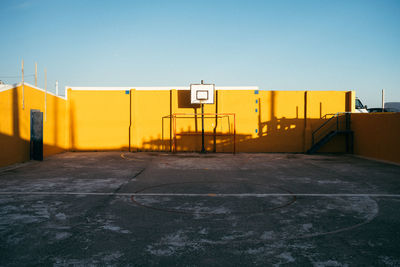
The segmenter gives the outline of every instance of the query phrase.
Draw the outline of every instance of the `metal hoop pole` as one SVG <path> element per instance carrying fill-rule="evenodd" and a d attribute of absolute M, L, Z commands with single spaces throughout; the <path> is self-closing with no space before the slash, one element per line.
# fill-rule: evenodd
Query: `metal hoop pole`
<path fill-rule="evenodd" d="M 202 118 L 202 146 L 201 153 L 205 153 L 206 152 L 205 148 L 204 139 L 204 104 L 201 104 Z"/>
<path fill-rule="evenodd" d="M 233 114 L 234 120 L 234 134 L 233 139 L 234 137 L 233 147 L 234 145 L 233 150 L 233 154 L 237 153 L 236 152 L 236 118 L 235 114 Z"/>

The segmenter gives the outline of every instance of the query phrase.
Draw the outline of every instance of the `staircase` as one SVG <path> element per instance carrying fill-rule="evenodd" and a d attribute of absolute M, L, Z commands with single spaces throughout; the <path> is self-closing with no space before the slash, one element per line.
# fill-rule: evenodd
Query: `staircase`
<path fill-rule="evenodd" d="M 351 131 L 351 112 L 341 112 L 334 114 L 327 114 L 323 117 L 333 116 L 326 121 L 318 128 L 312 133 L 312 144 L 311 148 L 307 152 L 307 154 L 312 154 L 316 152 L 323 146 L 331 140 L 336 136 L 340 135 L 344 135 L 346 139 L 346 153 L 353 153 L 353 131 Z"/>

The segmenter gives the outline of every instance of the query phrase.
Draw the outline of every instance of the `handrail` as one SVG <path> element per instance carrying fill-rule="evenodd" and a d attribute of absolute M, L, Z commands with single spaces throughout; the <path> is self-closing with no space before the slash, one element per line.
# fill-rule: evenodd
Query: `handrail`
<path fill-rule="evenodd" d="M 332 120 L 335 118 L 336 118 L 336 131 L 340 130 L 339 129 L 339 116 L 345 114 L 349 114 L 352 112 L 339 112 L 335 113 L 329 113 L 324 115 L 325 118 L 328 115 L 334 115 L 326 121 L 315 130 L 313 131 L 312 136 L 312 145 L 314 145 L 314 137 L 317 132 Z"/>
<path fill-rule="evenodd" d="M 325 114 L 322 118 L 321 116 L 321 119 L 325 118 L 329 115 L 334 115 L 332 117 L 338 114 L 340 112 L 336 113 L 329 113 Z"/>

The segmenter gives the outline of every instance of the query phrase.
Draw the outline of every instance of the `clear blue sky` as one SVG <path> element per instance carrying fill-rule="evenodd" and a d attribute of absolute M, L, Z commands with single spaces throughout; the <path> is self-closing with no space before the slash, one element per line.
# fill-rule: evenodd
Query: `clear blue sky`
<path fill-rule="evenodd" d="M 21 58 L 25 61 L 25 74 L 34 74 L 34 61 L 39 63 L 39 86 L 44 87 L 44 68 L 47 68 L 49 90 L 54 90 L 55 80 L 59 80 L 60 86 L 152 86 L 187 85 L 202 80 L 224 86 L 245 85 L 256 85 L 265 90 L 356 90 L 357 95 L 370 107 L 380 106 L 380 91 L 385 88 L 387 101 L 400 101 L 400 1 L 303 0 L 248 1 L 190 1 L 154 1 L 150 0 L 136 1 L 16 1 L 0 0 L 1 13 L 0 18 L 0 79 L 10 83 L 17 82 L 20 78 L 4 78 L 20 75 Z M 33 76 L 28 76 L 25 81 L 33 83 Z"/>

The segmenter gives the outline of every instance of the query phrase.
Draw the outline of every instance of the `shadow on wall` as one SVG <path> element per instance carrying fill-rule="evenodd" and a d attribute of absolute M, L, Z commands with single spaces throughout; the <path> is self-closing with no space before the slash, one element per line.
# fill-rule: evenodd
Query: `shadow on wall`
<path fill-rule="evenodd" d="M 21 126 L 21 117 L 24 115 L 22 109 L 22 103 L 20 104 L 17 84 L 14 88 L 0 93 L 2 105 L 1 110 L 1 116 L 2 132 L 0 132 L 0 145 L 1 149 L 0 156 L 0 166 L 4 166 L 15 163 L 29 160 L 29 149 L 30 147 L 29 140 L 22 138 L 20 130 Z M 20 108 L 22 112 L 20 114 Z"/>
<path fill-rule="evenodd" d="M 399 136 L 400 130 L 400 113 L 360 113 L 356 114 L 352 114 L 352 126 L 354 133 L 354 153 L 366 157 L 374 158 L 387 161 L 395 162 L 400 164 L 400 140 Z"/>
<path fill-rule="evenodd" d="M 98 151 L 119 150 L 144 151 L 172 151 L 174 131 L 174 126 L 179 135 L 176 139 L 176 151 L 201 151 L 201 106 L 190 104 L 190 90 L 150 91 L 137 91 L 133 89 L 127 92 L 121 91 L 103 91 L 99 92 L 75 91 L 70 91 L 68 114 L 68 148 L 74 151 Z M 216 90 L 215 104 L 205 106 L 205 113 L 214 114 L 236 113 L 236 143 L 233 139 L 233 130 L 232 120 L 227 122 L 215 115 L 207 115 L 205 130 L 205 141 L 207 150 L 213 152 L 232 152 L 234 142 L 238 152 L 305 152 L 310 148 L 312 131 L 327 119 L 320 116 L 330 111 L 344 111 L 350 109 L 346 105 L 347 97 L 346 92 L 311 92 L 303 91 L 285 92 L 265 91 L 261 92 L 248 90 L 238 91 L 220 91 Z M 171 118 L 172 114 L 192 114 L 191 117 L 179 118 L 178 127 Z M 336 145 L 336 138 L 332 140 L 334 148 L 332 152 L 338 149 L 344 150 L 342 146 Z"/>
<path fill-rule="evenodd" d="M 254 128 L 254 132 L 236 134 L 235 142 L 236 144 L 236 152 L 305 152 L 311 147 L 311 141 L 312 129 L 316 128 L 329 118 L 329 116 L 322 117 L 322 103 L 319 101 L 319 114 L 320 118 L 307 118 L 307 102 L 306 91 L 304 98 L 305 103 L 303 111 L 296 105 L 296 117 L 292 118 L 280 117 L 276 116 L 276 101 L 275 92 L 271 91 L 271 96 L 270 103 L 262 103 L 262 99 L 258 98 L 256 102 L 258 105 L 257 112 L 258 122 Z M 175 143 L 176 151 L 182 151 L 197 152 L 201 151 L 201 113 L 196 112 L 200 106 L 193 107 L 190 103 L 190 91 L 182 91 L 178 93 L 178 100 L 179 108 L 193 108 L 195 115 L 190 118 L 184 118 L 192 121 L 191 125 L 195 125 L 194 130 L 188 125 L 186 130 L 182 128 L 178 129 Z M 208 152 L 233 152 L 234 148 L 233 126 L 230 124 L 228 131 L 218 131 L 218 123 L 221 124 L 220 120 L 216 117 L 209 122 L 211 118 L 206 119 L 207 129 L 205 132 L 205 147 Z M 142 140 L 143 147 L 134 148 L 134 151 L 173 151 L 173 134 L 170 130 L 170 139 L 161 138 L 157 138 L 149 140 Z M 326 146 L 329 152 L 345 152 L 345 139 L 340 137 L 336 137 L 329 142 Z M 162 123 L 162 129 L 166 126 L 164 119 L 168 119 L 171 126 L 171 113 L 170 116 L 165 116 Z M 346 110 L 350 110 L 350 103 L 348 93 L 346 96 Z M 218 96 L 216 98 L 215 113 L 218 113 Z M 262 106 L 270 108 L 267 110 L 262 110 Z M 262 120 L 262 117 L 269 117 L 269 120 Z M 246 123 L 242 121 L 237 121 L 237 124 Z M 231 133 L 231 135 L 226 135 L 227 132 Z"/>
<path fill-rule="evenodd" d="M 305 119 L 288 119 L 284 118 L 275 118 L 269 121 L 259 123 L 258 128 L 258 136 L 256 137 L 250 134 L 236 134 L 236 152 L 304 152 L 304 129 Z M 205 147 L 208 152 L 233 152 L 234 139 L 233 134 L 229 136 L 227 135 L 222 136 L 212 131 L 205 131 Z M 189 131 L 179 131 L 179 135 L 176 138 L 176 151 L 195 152 L 201 151 L 201 131 Z M 134 148 L 135 151 L 172 151 L 173 147 L 169 139 L 165 140 L 161 139 L 153 139 L 148 141 L 143 141 L 143 147 L 139 148 Z M 345 152 L 344 140 L 338 139 L 330 141 L 336 143 L 330 150 L 332 152 Z M 322 120 L 315 119 L 311 123 L 318 123 Z"/>
<path fill-rule="evenodd" d="M 16 163 L 27 161 L 30 159 L 30 109 L 39 109 L 44 113 L 44 93 L 25 84 L 24 87 L 24 96 L 22 93 L 22 86 L 14 85 L 14 88 L 0 92 L 0 163 L 0 167 Z M 44 155 L 49 155 L 63 151 L 64 149 L 56 145 L 50 144 L 54 141 L 47 139 L 44 131 Z M 52 106 L 48 106 L 50 112 L 55 113 L 50 115 L 48 119 L 52 124 L 54 119 L 56 127 L 47 129 L 47 135 L 54 134 L 56 139 L 58 134 L 57 129 L 57 109 Z M 22 103 L 24 100 L 24 109 Z"/>

